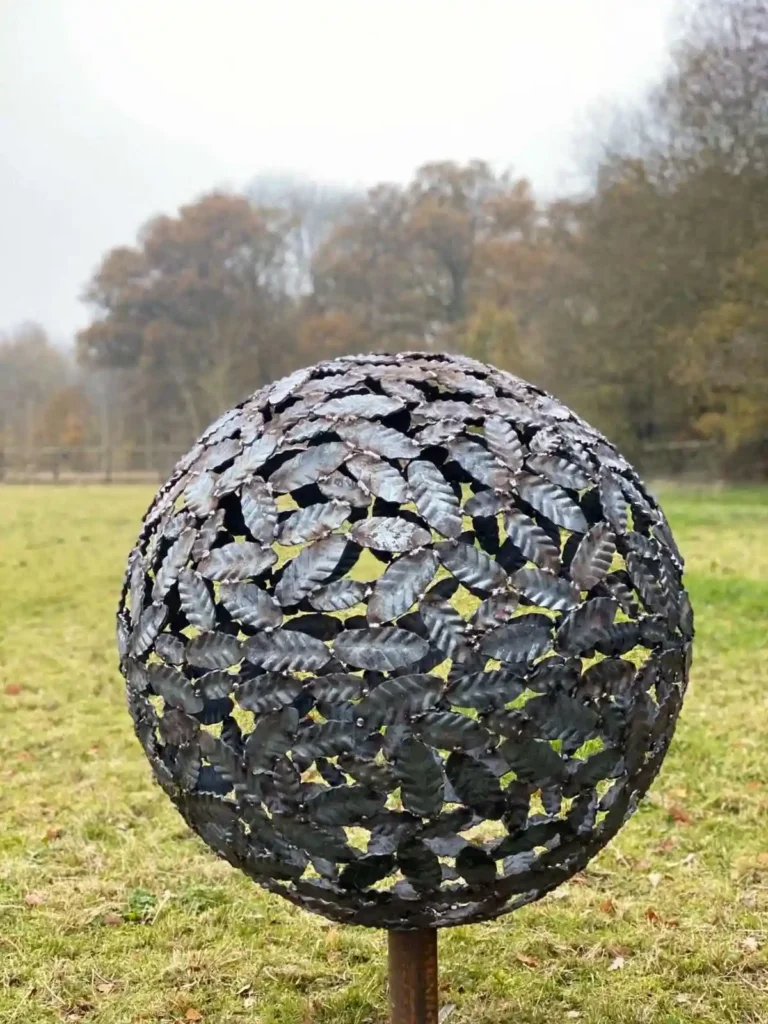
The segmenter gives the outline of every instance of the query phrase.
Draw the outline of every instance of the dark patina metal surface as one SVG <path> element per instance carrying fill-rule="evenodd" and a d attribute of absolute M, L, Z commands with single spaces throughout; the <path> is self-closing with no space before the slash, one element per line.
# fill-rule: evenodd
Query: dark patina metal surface
<path fill-rule="evenodd" d="M 680 556 L 665 517 L 627 462 L 601 435 L 554 398 L 516 378 L 467 358 L 429 353 L 348 357 L 303 370 L 265 389 L 219 419 L 180 463 L 151 506 L 129 563 L 118 618 L 120 658 L 135 728 L 158 781 L 191 826 L 213 850 L 273 892 L 337 921 L 399 929 L 451 926 L 491 918 L 537 899 L 582 868 L 632 814 L 666 755 L 687 682 L 693 627 Z"/>

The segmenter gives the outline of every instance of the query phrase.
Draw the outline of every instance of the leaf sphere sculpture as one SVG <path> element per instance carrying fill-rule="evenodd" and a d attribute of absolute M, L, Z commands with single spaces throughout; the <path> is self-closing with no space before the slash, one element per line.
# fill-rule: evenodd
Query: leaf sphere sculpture
<path fill-rule="evenodd" d="M 118 617 L 119 650 L 134 725 L 157 780 L 188 823 L 212 849 L 272 892 L 337 921 L 395 929 L 430 928 L 487 920 L 537 899 L 584 867 L 631 815 L 660 767 L 671 738 L 687 683 L 693 632 L 692 608 L 681 581 L 682 560 L 665 517 L 627 462 L 596 430 L 539 388 L 469 358 L 433 353 L 356 356 L 320 363 L 265 388 L 220 418 L 180 462 L 148 512 L 129 562 Z"/>

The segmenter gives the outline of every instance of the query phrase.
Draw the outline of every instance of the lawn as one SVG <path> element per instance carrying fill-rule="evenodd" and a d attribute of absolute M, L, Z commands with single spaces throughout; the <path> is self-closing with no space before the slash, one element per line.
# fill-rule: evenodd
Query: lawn
<path fill-rule="evenodd" d="M 229 1024 L 384 1024 L 385 936 L 375 931 L 338 927 L 267 895 L 214 856 L 190 833 L 152 778 L 127 716 L 114 648 L 113 617 L 124 562 L 151 494 L 146 487 L 3 488 L 0 493 L 0 1022 L 19 1024 L 68 1021 L 98 1024 Z M 736 490 L 722 493 L 669 490 L 660 495 L 684 553 L 698 622 L 693 677 L 676 738 L 657 784 L 632 821 L 587 870 L 544 900 L 496 923 L 441 932 L 442 1000 L 454 1008 L 449 1024 L 530 1024 L 577 1021 L 583 1024 L 745 1024 L 768 1021 L 768 540 L 768 490 Z"/>

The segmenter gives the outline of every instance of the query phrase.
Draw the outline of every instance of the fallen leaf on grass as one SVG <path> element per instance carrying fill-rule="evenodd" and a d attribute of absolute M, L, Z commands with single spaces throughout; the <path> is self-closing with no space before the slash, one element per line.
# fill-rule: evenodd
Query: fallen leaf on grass
<path fill-rule="evenodd" d="M 60 838 L 63 834 L 64 831 L 62 827 L 58 826 L 53 826 L 45 831 L 43 839 L 46 841 L 51 841 Z"/>
<path fill-rule="evenodd" d="M 617 910 L 616 904 L 612 898 L 607 898 L 599 904 L 599 908 L 604 914 L 615 915 Z"/>
<path fill-rule="evenodd" d="M 689 824 L 692 820 L 692 816 L 681 806 L 677 804 L 673 804 L 668 810 L 670 817 L 675 821 L 682 824 Z"/>
<path fill-rule="evenodd" d="M 8 683 L 5 688 L 5 694 L 9 696 L 14 696 L 20 694 L 22 691 L 22 686 L 18 683 Z"/>
<path fill-rule="evenodd" d="M 746 952 L 757 952 L 759 948 L 759 941 L 753 936 L 748 936 L 742 941 L 741 945 Z"/>
<path fill-rule="evenodd" d="M 661 917 L 654 908 L 650 907 L 646 910 L 645 915 L 646 919 L 651 923 L 674 928 L 679 927 L 679 922 L 675 919 L 666 919 Z"/>
<path fill-rule="evenodd" d="M 565 1017 L 569 1020 L 577 1020 L 581 1019 L 582 1015 L 580 1011 L 575 1010 L 571 1010 L 566 1012 Z"/>
<path fill-rule="evenodd" d="M 661 882 L 663 877 L 660 873 L 652 873 L 648 875 L 648 880 L 652 888 L 657 888 Z"/>
<path fill-rule="evenodd" d="M 620 956 L 616 956 L 611 962 L 608 969 L 612 971 L 623 969 L 625 965 L 625 961 L 624 957 Z"/>
<path fill-rule="evenodd" d="M 107 982 L 103 982 L 96 985 L 96 989 L 101 993 L 106 994 L 110 993 L 115 987 L 114 983 Z"/>
<path fill-rule="evenodd" d="M 103 923 L 111 926 L 122 925 L 124 922 L 123 917 L 114 912 L 108 912 L 103 917 Z"/>
<path fill-rule="evenodd" d="M 45 901 L 44 896 L 38 892 L 28 892 L 24 897 L 24 901 L 26 905 L 32 907 L 42 905 Z"/>
<path fill-rule="evenodd" d="M 195 1008 L 188 1008 L 185 1014 L 185 1020 L 190 1021 L 203 1021 L 203 1014 Z"/>
<path fill-rule="evenodd" d="M 535 957 L 526 955 L 521 953 L 516 953 L 516 959 L 522 964 L 530 968 L 535 968 L 540 965 L 540 961 Z"/>

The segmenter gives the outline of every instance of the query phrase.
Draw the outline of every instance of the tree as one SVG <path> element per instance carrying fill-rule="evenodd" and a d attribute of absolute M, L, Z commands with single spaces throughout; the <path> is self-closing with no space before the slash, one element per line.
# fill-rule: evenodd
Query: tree
<path fill-rule="evenodd" d="M 41 326 L 28 322 L 0 339 L 0 446 L 30 449 L 35 440 L 35 428 L 42 411 L 54 393 L 70 378 L 72 369 L 65 353 L 54 347 Z"/>

